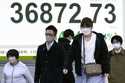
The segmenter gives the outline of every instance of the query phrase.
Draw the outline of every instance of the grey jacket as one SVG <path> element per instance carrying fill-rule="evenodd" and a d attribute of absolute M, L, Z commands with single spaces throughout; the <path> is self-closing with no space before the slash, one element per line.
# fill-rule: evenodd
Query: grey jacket
<path fill-rule="evenodd" d="M 6 63 L 3 69 L 3 78 L 1 82 L 2 83 L 33 83 L 33 79 L 26 65 L 24 64 L 20 61 L 14 66 L 12 66 L 8 61 L 7 65 Z"/>

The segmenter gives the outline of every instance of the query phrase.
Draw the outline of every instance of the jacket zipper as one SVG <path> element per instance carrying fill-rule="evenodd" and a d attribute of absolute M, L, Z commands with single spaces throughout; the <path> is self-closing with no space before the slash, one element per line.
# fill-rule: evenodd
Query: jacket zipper
<path fill-rule="evenodd" d="M 12 77 L 11 83 L 13 83 L 13 75 L 14 71 L 14 67 L 13 65 Z"/>

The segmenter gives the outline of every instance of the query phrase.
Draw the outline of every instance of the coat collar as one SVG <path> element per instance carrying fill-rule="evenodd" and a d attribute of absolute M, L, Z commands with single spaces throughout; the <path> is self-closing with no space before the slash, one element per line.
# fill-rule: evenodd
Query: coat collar
<path fill-rule="evenodd" d="M 114 49 L 113 48 L 112 53 L 113 57 L 115 55 L 120 55 L 124 56 L 125 55 L 125 51 L 122 47 L 120 53 L 116 53 Z"/>
<path fill-rule="evenodd" d="M 55 39 L 51 47 L 48 51 L 50 51 L 57 46 L 57 41 L 56 43 Z M 46 42 L 45 41 L 44 45 L 43 45 L 45 50 L 47 50 Z"/>

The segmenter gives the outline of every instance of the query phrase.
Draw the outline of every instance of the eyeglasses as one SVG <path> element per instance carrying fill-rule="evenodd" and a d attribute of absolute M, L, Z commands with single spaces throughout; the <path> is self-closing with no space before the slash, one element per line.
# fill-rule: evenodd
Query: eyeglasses
<path fill-rule="evenodd" d="M 45 33 L 46 36 L 54 36 L 54 34 L 49 33 Z"/>

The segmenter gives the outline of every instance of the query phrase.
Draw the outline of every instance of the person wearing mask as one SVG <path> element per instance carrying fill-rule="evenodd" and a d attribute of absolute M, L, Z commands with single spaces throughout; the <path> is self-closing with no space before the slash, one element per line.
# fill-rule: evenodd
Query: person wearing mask
<path fill-rule="evenodd" d="M 72 41 L 74 37 L 74 32 L 70 29 L 68 29 L 64 31 L 63 36 L 65 38 L 59 38 L 58 42 L 64 53 L 63 52 L 64 56 L 64 60 L 63 73 L 63 83 L 75 83 L 74 75 L 73 74 L 72 70 L 73 68 L 72 67 L 73 57 L 71 53 L 71 47 Z"/>
<path fill-rule="evenodd" d="M 57 31 L 56 27 L 52 25 L 51 25 L 47 27 L 45 33 L 46 38 L 46 42 L 38 47 L 36 60 L 35 69 L 35 73 L 34 82 L 37 83 L 62 83 L 62 75 L 63 59 L 63 53 L 57 42 L 55 41 L 56 37 Z"/>
<path fill-rule="evenodd" d="M 15 49 L 10 49 L 7 53 L 7 58 L 9 62 L 5 64 L 4 68 L 3 69 L 3 79 L 1 83 L 34 83 L 33 79 L 30 72 L 29 71 L 29 70 L 25 64 L 20 61 L 19 60 L 19 52 Z"/>
<path fill-rule="evenodd" d="M 111 67 L 111 72 L 109 76 L 109 83 L 124 83 L 125 81 L 125 72 L 124 74 L 125 68 L 125 50 L 122 46 L 123 40 L 121 36 L 117 35 L 116 35 L 112 37 L 111 40 L 111 41 L 113 48 L 109 53 L 110 58 L 111 57 L 110 61 Z"/>
<path fill-rule="evenodd" d="M 74 39 L 72 46 L 73 51 L 72 54 L 74 55 L 75 67 L 76 79 L 76 83 L 104 83 L 105 81 L 105 76 L 108 76 L 108 74 L 110 70 L 109 60 L 108 53 L 108 49 L 106 43 L 104 39 L 104 37 L 101 33 L 93 32 L 92 30 L 93 26 L 93 22 L 90 18 L 86 17 L 84 18 L 83 18 L 80 26 L 81 32 L 81 34 L 77 35 Z M 96 71 L 96 67 L 98 68 Z"/>

